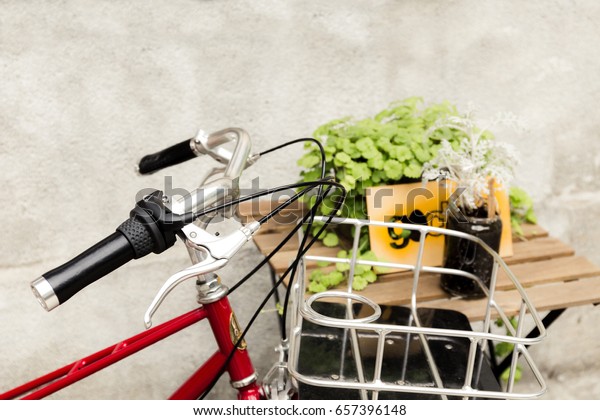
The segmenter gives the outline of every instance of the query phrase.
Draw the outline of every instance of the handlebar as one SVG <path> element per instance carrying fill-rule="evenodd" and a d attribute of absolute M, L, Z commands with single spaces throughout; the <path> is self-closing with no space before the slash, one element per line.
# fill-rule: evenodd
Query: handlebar
<path fill-rule="evenodd" d="M 140 174 L 149 174 L 165 168 L 171 166 L 181 163 L 196 157 L 193 146 L 194 142 L 194 138 L 192 138 L 165 149 L 159 152 L 144 156 L 140 161 L 138 165 L 138 170 Z"/>
<path fill-rule="evenodd" d="M 150 174 L 167 167 L 182 163 L 197 156 L 210 155 L 218 162 L 226 165 L 224 176 L 233 179 L 239 177 L 244 169 L 256 160 L 256 156 L 249 157 L 251 144 L 250 139 L 245 130 L 238 128 L 228 128 L 208 135 L 201 130 L 192 138 L 176 144 L 158 152 L 144 156 L 138 164 L 138 172 L 143 175 Z M 227 143 L 236 143 L 233 152 L 221 146 Z"/>
<path fill-rule="evenodd" d="M 198 189 L 167 207 L 162 192 L 156 191 L 140 200 L 130 214 L 130 218 L 120 225 L 115 232 L 66 263 L 46 273 L 31 283 L 32 291 L 44 309 L 50 311 L 66 301 L 82 289 L 133 259 L 138 259 L 152 252 L 158 254 L 171 247 L 175 242 L 176 235 L 187 224 L 191 223 L 189 215 L 198 212 L 208 206 L 219 202 L 234 193 L 237 187 L 236 179 L 240 176 L 244 168 L 255 162 L 256 157 L 250 157 L 250 138 L 244 130 L 233 128 L 206 135 L 200 131 L 195 137 L 153 154 L 143 157 L 138 166 L 140 174 L 147 174 L 188 160 L 202 154 L 207 154 L 226 165 L 224 176 L 220 179 Z M 230 142 L 235 142 L 233 153 L 220 146 Z"/>
<path fill-rule="evenodd" d="M 162 192 L 156 191 L 140 200 L 131 212 L 130 217 L 117 228 L 115 232 L 66 263 L 42 275 L 31 284 L 32 291 L 44 309 L 49 311 L 66 301 L 82 289 L 133 259 L 139 259 L 153 252 L 157 254 L 161 253 L 172 246 L 175 242 L 175 233 L 185 225 L 185 220 L 171 214 L 164 206 L 162 199 Z"/>

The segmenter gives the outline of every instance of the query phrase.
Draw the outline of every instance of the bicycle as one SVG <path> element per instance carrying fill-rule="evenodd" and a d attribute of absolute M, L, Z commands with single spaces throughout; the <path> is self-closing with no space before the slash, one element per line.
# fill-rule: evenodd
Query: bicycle
<path fill-rule="evenodd" d="M 510 391 L 480 391 L 472 374 L 483 364 L 483 343 L 502 340 L 514 344 L 511 377 L 514 373 L 517 358 L 522 355 L 533 365 L 525 346 L 538 342 L 544 335 L 543 326 L 531 304 L 524 297 L 520 319 L 528 312 L 542 331 L 538 337 L 523 337 L 522 321 L 506 335 L 488 332 L 468 333 L 455 328 L 438 328 L 422 323 L 418 312 L 409 315 L 405 325 L 386 326 L 385 320 L 396 324 L 399 320 L 381 319 L 382 310 L 378 305 L 353 293 L 350 279 L 348 292 L 326 292 L 305 298 L 303 276 L 307 262 L 320 257 L 306 257 L 306 253 L 330 223 L 351 223 L 359 230 L 368 222 L 338 220 L 333 217 L 342 204 L 345 194 L 343 187 L 325 176 L 324 164 L 320 180 L 278 187 L 240 198 L 238 180 L 245 168 L 257 162 L 260 156 L 294 143 L 314 140 L 299 139 L 253 155 L 249 135 L 242 129 L 230 128 L 207 135 L 202 132 L 190 139 L 143 158 L 137 167 L 141 174 L 151 173 L 205 154 L 225 165 L 225 169 L 215 169 L 202 180 L 201 187 L 175 201 L 156 190 L 142 198 L 115 232 L 70 261 L 46 273 L 31 284 L 32 291 L 44 309 L 50 311 L 64 303 L 88 285 L 133 259 L 139 259 L 151 253 L 159 254 L 173 246 L 179 237 L 185 244 L 193 265 L 169 277 L 160 289 L 144 315 L 147 330 L 0 395 L 0 399 L 35 399 L 45 397 L 205 319 L 209 322 L 219 349 L 171 395 L 170 399 L 195 399 L 204 397 L 226 370 L 240 399 L 298 398 L 300 383 L 310 386 L 358 390 L 360 398 L 419 394 L 423 395 L 486 398 L 521 397 Z M 433 387 L 403 383 L 388 385 L 381 376 L 385 340 L 400 340 L 407 346 L 415 336 L 424 348 L 427 360 L 431 361 L 430 337 L 456 337 L 472 341 L 468 351 L 467 377 L 459 390 L 446 386 L 435 365 Z M 262 225 L 291 203 L 317 189 L 314 203 L 281 243 L 254 269 L 231 288 L 226 287 L 215 272 L 226 265 Z M 323 224 L 315 237 L 301 236 L 296 257 L 261 304 L 245 329 L 240 328 L 227 296 L 245 282 L 307 224 L 311 225 L 315 219 Z M 279 360 L 260 382 L 248 354 L 245 337 L 259 313 L 289 273 L 290 278 L 283 307 L 292 314 L 290 338 L 284 335 L 278 348 Z M 219 215 L 228 218 L 236 217 L 236 204 L 280 191 L 288 191 L 292 188 L 300 189 L 262 217 L 223 237 L 207 232 L 206 227 Z M 341 349 L 342 378 L 322 372 L 302 373 L 301 348 L 306 354 L 306 336 L 337 336 Z M 191 279 L 196 279 L 198 308 L 152 328 L 152 317 L 171 291 L 180 284 Z M 414 266 L 358 260 L 354 257 L 347 259 L 323 259 L 330 262 L 348 262 L 354 270 L 357 264 L 374 264 L 412 270 L 416 273 L 413 294 L 417 293 L 418 273 L 434 269 L 422 266 L 418 260 Z M 360 356 L 367 341 L 377 348 L 370 380 Z M 391 227 L 413 230 L 423 237 L 428 234 L 452 234 L 443 229 L 393 223 Z M 315 217 L 316 210 L 326 197 L 333 197 L 334 208 L 327 217 Z M 337 315 L 324 311 L 320 301 L 340 297 L 340 302 L 326 305 Z M 349 372 L 345 360 L 349 346 L 356 371 Z M 402 375 L 405 379 L 409 352 L 405 350 Z M 534 372 L 544 390 L 543 379 L 533 364 Z M 495 254 L 496 268 L 507 269 Z M 491 315 L 487 313 L 485 329 L 489 329 Z M 299 394 L 312 395 L 307 387 Z M 234 144 L 233 152 L 224 146 Z M 493 286 L 487 293 L 492 300 Z"/>

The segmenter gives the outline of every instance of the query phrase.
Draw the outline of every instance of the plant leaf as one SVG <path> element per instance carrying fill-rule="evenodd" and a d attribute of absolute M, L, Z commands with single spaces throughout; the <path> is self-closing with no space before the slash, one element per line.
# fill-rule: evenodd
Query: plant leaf
<path fill-rule="evenodd" d="M 321 161 L 320 155 L 315 154 L 314 152 L 309 152 L 311 153 L 306 154 L 300 158 L 297 162 L 298 165 L 302 167 L 311 168 L 318 165 Z"/>
<path fill-rule="evenodd" d="M 515 371 L 514 382 L 519 382 L 522 378 L 522 367 L 517 365 Z M 508 382 L 509 377 L 510 373 L 510 367 L 507 367 L 500 376 L 500 379 L 505 382 Z"/>
<path fill-rule="evenodd" d="M 360 275 L 355 275 L 353 279 L 352 288 L 357 291 L 364 290 L 368 284 L 367 280 L 362 276 Z"/>
<path fill-rule="evenodd" d="M 323 244 L 327 247 L 336 247 L 339 243 L 339 238 L 336 234 L 332 232 L 328 232 L 322 240 Z"/>
<path fill-rule="evenodd" d="M 385 174 L 388 179 L 393 180 L 398 180 L 403 176 L 404 166 L 398 161 L 393 159 L 389 159 L 391 160 L 386 161 L 383 168 Z"/>
<path fill-rule="evenodd" d="M 343 152 L 339 152 L 335 154 L 334 159 L 334 164 L 337 166 L 343 166 L 348 163 L 352 161 L 352 159 L 347 153 Z"/>
<path fill-rule="evenodd" d="M 416 162 L 412 161 L 404 170 L 404 175 L 409 178 L 413 178 L 415 179 L 420 178 L 422 173 L 423 169 L 422 165 Z"/>

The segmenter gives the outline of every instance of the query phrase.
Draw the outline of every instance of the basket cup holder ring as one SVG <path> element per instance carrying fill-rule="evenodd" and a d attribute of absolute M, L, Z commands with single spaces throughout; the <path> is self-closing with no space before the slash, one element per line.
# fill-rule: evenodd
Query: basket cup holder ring
<path fill-rule="evenodd" d="M 316 319 L 321 318 L 331 322 L 340 321 L 340 319 L 328 316 L 317 312 L 312 306 L 316 301 L 335 298 L 336 299 L 345 299 L 347 302 L 347 306 L 351 302 L 359 302 L 371 308 L 374 313 L 358 318 L 353 318 L 349 319 L 343 318 L 344 322 L 365 323 L 370 323 L 375 321 L 381 317 L 381 310 L 380 306 L 369 299 L 361 295 L 340 291 L 325 291 L 314 294 L 307 299 L 305 309 L 308 314 Z"/>

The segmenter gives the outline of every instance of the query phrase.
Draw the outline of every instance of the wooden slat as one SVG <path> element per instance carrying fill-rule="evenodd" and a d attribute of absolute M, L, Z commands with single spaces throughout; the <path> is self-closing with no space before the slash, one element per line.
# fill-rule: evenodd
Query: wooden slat
<path fill-rule="evenodd" d="M 259 250 L 265 255 L 269 253 L 278 246 L 285 237 L 288 232 L 269 232 L 254 236 L 254 241 Z M 294 235 L 284 246 L 281 250 L 288 250 L 297 249 L 299 243 L 297 235 Z"/>
<path fill-rule="evenodd" d="M 550 234 L 543 228 L 538 225 L 534 224 L 523 224 L 519 226 L 523 232 L 523 238 L 514 237 L 515 240 L 529 240 L 542 237 L 546 237 Z"/>
<path fill-rule="evenodd" d="M 600 268 L 582 257 L 568 257 L 544 262 L 529 263 L 513 267 L 513 271 L 522 286 L 528 288 L 543 284 L 570 281 L 587 277 L 600 276 Z M 413 283 L 413 275 L 411 271 L 404 273 L 397 273 L 380 276 L 378 280 L 359 293 L 379 304 L 394 305 L 409 305 L 411 299 Z M 420 277 L 417 289 L 417 301 L 421 303 L 449 298 L 448 294 L 440 286 L 440 276 L 436 274 L 424 273 Z M 496 290 L 503 291 L 515 289 L 506 274 L 499 274 Z M 345 290 L 345 284 L 337 289 Z M 478 302 L 478 300 L 469 300 L 469 302 Z M 600 289 L 597 294 L 600 296 Z"/>
<path fill-rule="evenodd" d="M 305 207 L 303 203 L 297 201 L 290 204 L 274 216 L 266 223 L 261 226 L 260 232 L 287 231 L 293 227 L 304 213 Z M 238 207 L 238 214 L 242 223 L 247 223 L 254 220 L 257 220 L 274 210 L 286 200 L 283 198 L 277 201 L 267 200 L 260 200 L 248 201 L 240 203 Z"/>
<path fill-rule="evenodd" d="M 531 302 L 538 312 L 575 306 L 600 303 L 600 278 L 594 277 L 565 283 L 561 282 L 542 285 L 525 289 Z M 452 299 L 452 300 L 445 299 L 425 303 L 427 307 L 456 310 L 463 313 L 472 321 L 477 321 L 484 318 L 487 299 L 473 300 Z M 495 294 L 495 299 L 508 316 L 519 314 L 521 302 L 520 294 L 515 290 L 500 291 Z"/>
<path fill-rule="evenodd" d="M 287 235 L 291 228 L 296 222 L 291 224 L 287 223 L 282 223 L 280 219 L 275 218 L 268 221 L 262 225 L 260 229 L 260 233 L 274 233 L 279 232 L 282 239 Z"/>
<path fill-rule="evenodd" d="M 575 255 L 573 248 L 558 239 L 551 237 L 542 237 L 536 239 L 513 243 L 513 256 L 504 258 L 504 261 L 509 265 L 520 263 L 546 260 L 559 257 Z"/>
<path fill-rule="evenodd" d="M 297 249 L 291 249 L 293 250 L 280 251 L 271 258 L 270 264 L 277 274 L 280 274 L 287 269 L 289 265 L 297 255 Z M 340 249 L 335 248 L 321 247 L 319 248 L 311 249 L 309 253 L 315 255 L 331 257 L 335 257 Z M 307 261 L 306 265 L 309 270 L 317 266 L 316 261 Z"/>
<path fill-rule="evenodd" d="M 539 311 L 553 310 L 568 307 L 600 303 L 600 278 L 594 277 L 576 281 L 561 283 L 554 283 L 527 289 L 526 292 L 532 301 L 535 308 Z"/>
<path fill-rule="evenodd" d="M 241 202 L 238 206 L 238 213 L 242 216 L 250 217 L 254 219 L 261 217 L 269 213 L 286 200 L 287 197 L 279 200 L 257 200 Z M 298 216 L 302 214 L 305 209 L 305 207 L 303 203 L 297 201 L 289 204 L 285 209 L 281 211 L 282 214 L 289 213 L 294 213 Z"/>
<path fill-rule="evenodd" d="M 407 277 L 397 280 L 390 280 L 389 278 L 383 281 L 379 280 L 371 284 L 365 289 L 359 293 L 377 303 L 387 305 L 406 305 L 410 304 L 412 292 L 413 284 L 412 278 Z M 439 275 L 429 274 L 423 274 L 420 278 L 417 290 L 417 302 L 423 302 L 445 298 L 449 295 L 440 287 Z"/>
<path fill-rule="evenodd" d="M 509 267 L 521 285 L 528 287 L 546 283 L 567 281 L 596 276 L 600 276 L 600 268 L 582 256 L 569 256 L 547 260 L 513 265 Z M 504 271 L 498 273 L 497 290 L 505 290 L 515 288 Z"/>

